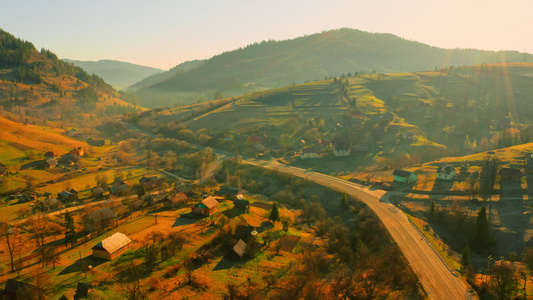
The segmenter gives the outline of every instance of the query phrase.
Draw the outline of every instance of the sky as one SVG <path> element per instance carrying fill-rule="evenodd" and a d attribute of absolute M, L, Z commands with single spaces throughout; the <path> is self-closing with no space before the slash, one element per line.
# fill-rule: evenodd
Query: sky
<path fill-rule="evenodd" d="M 46 48 L 57 54 L 61 58 L 88 60 L 113 59 L 167 70 L 184 61 L 209 58 L 220 53 L 265 40 L 284 40 L 345 27 L 371 32 L 391 33 L 404 38 L 443 48 L 474 48 L 486 50 L 512 50 L 533 53 L 533 19 L 531 15 L 533 0 L 424 0 L 267 0 L 152 0 L 148 1 L 126 0 L 99 0 L 83 1 L 61 0 L 0 0 L 0 28 L 18 37 L 31 42 L 39 49 Z"/>

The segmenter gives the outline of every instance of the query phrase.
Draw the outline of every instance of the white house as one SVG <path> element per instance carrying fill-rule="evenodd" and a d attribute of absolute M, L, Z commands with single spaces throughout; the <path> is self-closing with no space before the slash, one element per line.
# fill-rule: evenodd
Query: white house
<path fill-rule="evenodd" d="M 416 182 L 418 177 L 415 173 L 404 170 L 397 169 L 393 172 L 394 180 L 395 181 L 403 183 L 409 183 Z"/>
<path fill-rule="evenodd" d="M 346 138 L 340 137 L 338 137 L 334 139 L 333 144 L 333 155 L 337 157 L 348 156 L 350 155 L 351 148 L 350 141 Z"/>
<path fill-rule="evenodd" d="M 441 166 L 437 169 L 436 178 L 442 180 L 451 180 L 455 177 L 456 173 L 456 168 L 451 165 L 445 165 Z"/>
<path fill-rule="evenodd" d="M 317 148 L 311 147 L 309 148 L 305 148 L 302 150 L 302 154 L 300 157 L 301 159 L 312 158 L 319 158 L 321 153 L 321 150 Z"/>

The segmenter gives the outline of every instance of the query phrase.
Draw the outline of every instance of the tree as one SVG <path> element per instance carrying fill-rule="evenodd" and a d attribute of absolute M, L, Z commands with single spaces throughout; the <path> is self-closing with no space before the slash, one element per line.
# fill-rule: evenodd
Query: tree
<path fill-rule="evenodd" d="M 279 221 L 280 220 L 280 216 L 276 201 L 274 203 L 268 219 L 273 222 Z"/>
<path fill-rule="evenodd" d="M 14 272 L 14 255 L 19 245 L 18 244 L 18 237 L 19 229 L 16 225 L 11 227 L 7 222 L 4 222 L 0 221 L 0 234 L 6 244 L 7 248 L 10 255 L 11 268 L 11 272 Z"/>
<path fill-rule="evenodd" d="M 485 207 L 483 206 L 477 216 L 475 225 L 474 229 L 474 233 L 473 244 L 476 249 L 482 250 L 490 245 L 490 241 L 489 228 L 486 211 Z"/>
<path fill-rule="evenodd" d="M 428 212 L 428 219 L 431 220 L 434 218 L 435 214 L 435 202 L 433 201 L 432 200 L 430 208 Z"/>
<path fill-rule="evenodd" d="M 523 252 L 522 255 L 522 261 L 527 267 L 530 273 L 530 276 L 533 275 L 533 248 L 527 247 L 526 247 Z"/>
<path fill-rule="evenodd" d="M 492 284 L 491 288 L 496 295 L 498 299 L 502 300 L 507 299 L 511 299 L 516 292 L 518 288 L 518 281 L 519 279 L 515 271 L 514 266 L 510 263 L 506 263 L 505 261 L 501 260 L 499 264 L 496 264 L 493 268 L 491 279 Z"/>
<path fill-rule="evenodd" d="M 348 202 L 346 193 L 344 192 L 342 197 L 341 200 L 341 208 L 344 210 L 348 208 Z"/>
<path fill-rule="evenodd" d="M 461 257 L 460 263 L 463 268 L 464 269 L 466 270 L 470 265 L 470 252 L 468 244 L 464 249 L 462 254 Z"/>
<path fill-rule="evenodd" d="M 77 234 L 75 230 L 75 225 L 74 220 L 70 213 L 67 211 L 65 214 L 65 226 L 66 230 L 65 235 L 65 244 L 70 244 L 72 249 L 77 240 Z"/>

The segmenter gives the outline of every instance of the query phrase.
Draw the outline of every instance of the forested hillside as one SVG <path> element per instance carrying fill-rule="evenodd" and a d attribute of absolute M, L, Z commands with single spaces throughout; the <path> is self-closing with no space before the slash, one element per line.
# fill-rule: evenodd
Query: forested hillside
<path fill-rule="evenodd" d="M 145 105 L 154 107 L 167 106 L 171 103 L 199 101 L 215 98 L 220 95 L 231 96 L 309 81 L 320 80 L 326 77 L 357 73 L 422 71 L 449 66 L 457 66 L 509 61 L 514 62 L 533 57 L 514 51 L 505 51 L 499 52 L 470 49 L 443 49 L 412 41 L 406 40 L 391 34 L 371 33 L 350 29 L 340 29 L 283 41 L 264 41 L 215 56 L 196 68 L 182 73 L 178 73 L 166 80 L 141 89 L 137 93 Z M 165 104 L 153 100 L 158 98 Z"/>

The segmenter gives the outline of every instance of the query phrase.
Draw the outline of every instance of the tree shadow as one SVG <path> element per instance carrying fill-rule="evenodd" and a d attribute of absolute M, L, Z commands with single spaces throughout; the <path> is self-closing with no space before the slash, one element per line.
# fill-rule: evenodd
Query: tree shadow
<path fill-rule="evenodd" d="M 65 275 L 70 274 L 74 272 L 82 272 L 81 267 L 84 263 L 85 264 L 94 268 L 109 261 L 103 259 L 92 257 L 94 256 L 88 256 L 81 259 L 79 259 L 72 264 L 61 271 L 58 275 Z"/>
<path fill-rule="evenodd" d="M 524 190 L 522 187 L 521 181 L 509 180 L 501 180 L 500 183 L 500 193 L 502 197 L 507 196 L 518 195 L 522 195 L 524 194 Z"/>
<path fill-rule="evenodd" d="M 263 221 L 260 225 L 260 226 L 255 229 L 258 233 L 263 233 L 261 232 L 267 231 L 275 227 L 274 224 L 269 221 Z"/>
<path fill-rule="evenodd" d="M 184 226 L 188 225 L 193 224 L 198 221 L 199 218 L 190 217 L 186 217 L 180 216 L 181 217 L 177 218 L 172 226 L 172 228 L 178 227 L 180 226 Z"/>

